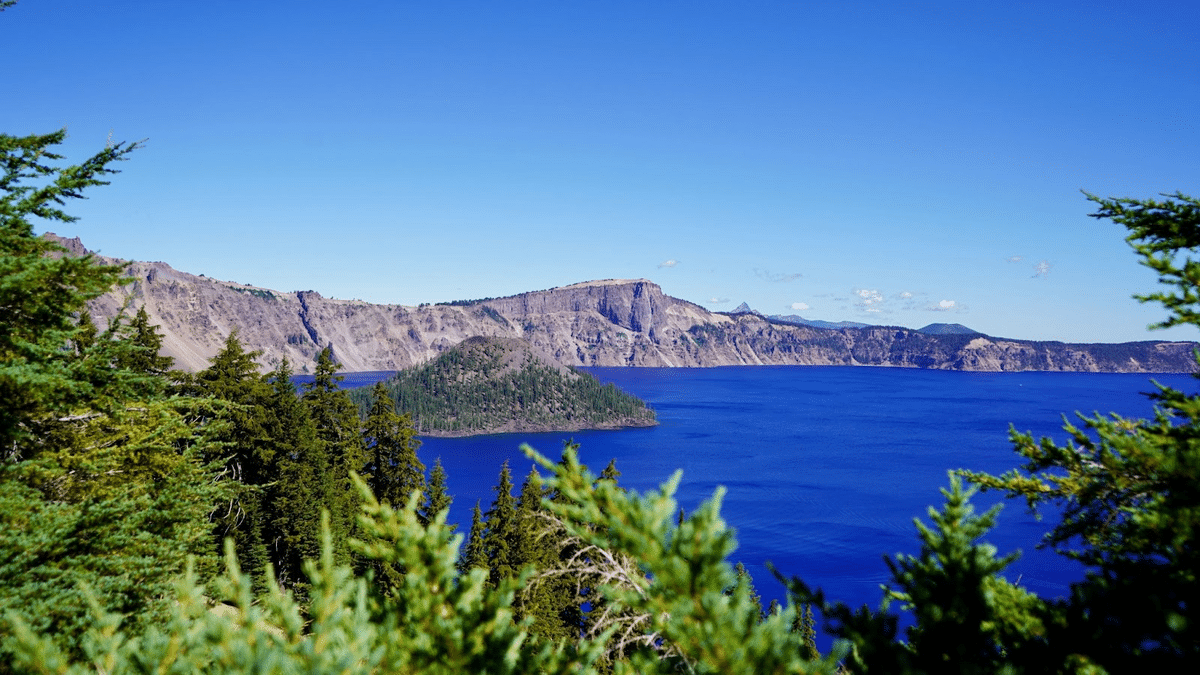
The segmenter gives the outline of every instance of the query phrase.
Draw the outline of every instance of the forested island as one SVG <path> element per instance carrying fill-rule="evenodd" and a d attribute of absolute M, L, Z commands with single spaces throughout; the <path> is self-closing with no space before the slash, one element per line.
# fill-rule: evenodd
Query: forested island
<path fill-rule="evenodd" d="M 656 424 L 654 412 L 644 402 L 610 384 L 601 384 L 594 376 L 563 366 L 544 354 L 539 354 L 525 341 L 516 339 L 479 336 L 468 338 L 425 365 L 403 370 L 383 383 L 384 391 L 394 401 L 397 411 L 410 416 L 419 435 L 456 436 L 489 433 L 562 431 L 647 426 Z M 351 397 L 364 412 L 370 408 L 374 395 L 364 389 L 351 391 Z"/>

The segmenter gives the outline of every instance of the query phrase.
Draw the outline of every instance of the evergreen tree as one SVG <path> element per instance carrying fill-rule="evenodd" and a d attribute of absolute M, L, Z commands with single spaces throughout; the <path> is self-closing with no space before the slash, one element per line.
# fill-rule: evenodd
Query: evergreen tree
<path fill-rule="evenodd" d="M 106 265 L 93 256 L 72 256 L 51 240 L 33 235 L 32 219 L 70 224 L 75 219 L 58 208 L 116 171 L 110 166 L 138 146 L 116 143 L 77 166 L 61 167 L 53 147 L 64 140 L 65 132 L 19 137 L 0 134 L 0 625 L 0 672 L 6 672 L 14 656 L 14 626 L 26 624 L 52 637 L 62 651 L 77 658 L 84 652 L 82 637 L 96 612 L 120 612 L 125 618 L 111 626 L 137 635 L 169 613 L 169 590 L 190 555 L 203 575 L 213 570 L 206 515 L 224 494 L 224 484 L 203 458 L 216 451 L 212 427 L 203 423 L 220 406 L 208 400 L 162 398 L 163 380 L 121 366 L 135 347 L 126 330 L 100 336 L 85 309 L 86 303 L 121 282 L 122 266 Z"/>
<path fill-rule="evenodd" d="M 446 482 L 447 477 L 439 456 L 435 461 L 434 467 L 430 472 L 426 493 L 425 503 L 420 516 L 424 524 L 428 524 L 436 519 L 437 515 L 450 508 L 453 498 L 449 495 Z M 447 524 L 451 531 L 455 529 L 454 525 Z"/>
<path fill-rule="evenodd" d="M 220 550 L 224 537 L 232 538 L 245 570 L 259 584 L 263 583 L 269 558 L 264 528 L 267 517 L 263 486 L 274 479 L 273 463 L 276 447 L 271 415 L 272 388 L 259 373 L 254 359 L 260 352 L 246 352 L 235 330 L 228 335 L 223 347 L 211 360 L 208 368 L 182 380 L 176 390 L 187 394 L 213 397 L 233 404 L 222 410 L 221 421 L 225 423 L 224 446 L 221 450 L 226 475 L 235 482 L 236 491 L 227 503 L 220 506 L 215 513 L 214 551 Z"/>
<path fill-rule="evenodd" d="M 78 321 L 77 330 L 72 339 L 76 356 L 83 357 L 96 342 L 99 332 L 89 312 L 82 311 Z"/>
<path fill-rule="evenodd" d="M 367 447 L 370 460 L 364 471 L 364 477 L 376 498 L 383 502 L 392 504 L 394 508 L 405 503 L 412 492 L 425 490 L 424 465 L 419 461 L 416 450 L 420 445 L 410 417 L 397 415 L 392 399 L 388 395 L 381 381 L 375 385 L 373 396 L 374 402 L 363 425 L 364 440 Z"/>
<path fill-rule="evenodd" d="M 488 570 L 487 554 L 484 545 L 484 538 L 486 534 L 485 523 L 478 499 L 473 509 L 471 526 L 466 543 L 458 562 L 458 568 L 461 575 L 468 575 L 472 569 Z"/>
<path fill-rule="evenodd" d="M 968 479 L 986 489 L 998 489 L 1025 500 L 1032 509 L 1053 503 L 1062 520 L 1047 534 L 1045 543 L 1088 567 L 1086 580 L 1073 585 L 1069 600 L 1050 604 L 1045 621 L 1053 660 L 1067 660 L 1080 653 L 1112 672 L 1130 672 L 1143 669 L 1181 673 L 1200 661 L 1200 549 L 1195 543 L 1200 524 L 1200 396 L 1160 386 L 1151 396 L 1157 406 L 1152 420 L 1134 420 L 1115 416 L 1081 417 L 1083 424 L 1064 427 L 1071 439 L 1064 445 L 1012 431 L 1011 438 L 1025 465 L 1000 476 L 963 471 Z M 1136 296 L 1140 301 L 1162 303 L 1169 315 L 1155 327 L 1200 326 L 1200 200 L 1177 192 L 1160 200 L 1088 198 L 1100 206 L 1093 217 L 1112 220 L 1128 229 L 1127 240 L 1146 266 L 1156 271 L 1165 290 Z"/>
<path fill-rule="evenodd" d="M 754 586 L 752 577 L 746 569 L 743 563 L 739 562 L 735 565 L 735 585 L 727 589 L 727 594 L 741 593 L 745 593 L 755 607 L 760 618 L 764 618 L 770 614 L 763 611 L 761 598 Z"/>
<path fill-rule="evenodd" d="M 297 590 L 303 596 L 307 584 L 303 570 L 304 561 L 318 559 L 321 550 L 320 527 L 322 510 L 331 497 L 332 481 L 324 444 L 318 441 L 315 428 L 307 408 L 297 397 L 289 362 L 284 358 L 270 376 L 271 394 L 267 407 L 271 412 L 268 434 L 274 443 L 270 473 L 272 481 L 266 489 L 266 507 L 265 541 L 278 581 L 283 587 Z"/>
<path fill-rule="evenodd" d="M 820 657 L 816 645 L 816 624 L 811 604 L 802 604 L 803 609 L 796 612 L 791 631 L 799 635 L 801 642 L 801 654 L 803 658 L 812 660 Z"/>
<path fill-rule="evenodd" d="M 336 375 L 338 368 L 332 357 L 332 349 L 327 347 L 319 354 L 313 382 L 306 385 L 303 400 L 315 425 L 317 438 L 323 444 L 329 467 L 331 489 L 326 507 L 331 512 L 331 531 L 335 556 L 339 562 L 349 561 L 349 552 L 346 542 L 353 532 L 360 500 L 351 478 L 351 472 L 361 472 L 367 464 L 366 451 L 356 408 L 347 395 L 338 385 L 342 378 Z"/>
<path fill-rule="evenodd" d="M 173 359 L 168 356 L 158 356 L 162 346 L 162 336 L 158 331 L 158 326 L 151 324 L 144 306 L 138 310 L 130 324 L 130 340 L 135 348 L 125 352 L 118 365 L 135 372 L 153 375 L 165 375 L 173 366 Z"/>
<path fill-rule="evenodd" d="M 598 477 L 598 480 L 606 480 L 610 481 L 614 484 L 618 484 L 621 473 L 616 466 L 616 459 L 612 458 L 608 464 Z M 579 445 L 575 445 L 571 446 L 567 446 L 577 451 Z"/>
<path fill-rule="evenodd" d="M 563 546 L 562 532 L 544 510 L 543 501 L 549 497 L 549 491 L 543 486 L 536 467 L 532 467 L 522 486 L 517 503 L 517 533 L 514 561 L 516 568 L 533 567 L 534 575 L 514 603 L 519 618 L 532 617 L 531 632 L 543 639 L 554 641 L 577 639 L 579 632 L 577 590 L 573 580 L 563 575 L 543 573 L 558 569 Z"/>
<path fill-rule="evenodd" d="M 0 255 L 0 402 L 0 447 L 8 454 L 30 450 L 25 441 L 39 434 L 41 425 L 51 418 L 82 407 L 111 409 L 131 394 L 137 374 L 111 367 L 114 345 L 109 342 L 94 344 L 87 359 L 63 349 L 83 331 L 77 319 L 85 309 L 86 303 L 120 283 L 123 266 L 102 264 L 94 255 L 69 256 L 59 244 L 34 234 L 32 219 L 70 224 L 76 219 L 59 208 L 67 199 L 81 198 L 86 188 L 107 183 L 104 177 L 118 172 L 110 165 L 124 160 L 139 144 L 114 143 L 77 166 L 61 167 L 54 163 L 64 158 L 52 150 L 66 138 L 65 129 L 48 134 L 19 137 L 0 134 Z"/>
<path fill-rule="evenodd" d="M 501 579 L 515 578 L 520 568 L 520 563 L 517 558 L 518 550 L 519 524 L 517 518 L 516 502 L 512 494 L 513 485 L 507 459 L 502 466 L 497 485 L 493 489 L 496 495 L 491 507 L 486 513 L 486 530 L 483 540 L 483 547 L 487 555 L 490 585 L 496 586 Z"/>

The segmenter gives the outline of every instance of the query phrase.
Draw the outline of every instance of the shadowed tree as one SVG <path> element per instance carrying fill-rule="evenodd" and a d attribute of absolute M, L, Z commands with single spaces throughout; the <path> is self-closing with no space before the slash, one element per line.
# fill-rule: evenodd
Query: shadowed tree
<path fill-rule="evenodd" d="M 174 359 L 168 356 L 159 356 L 163 339 L 156 326 L 150 323 L 148 315 L 144 306 L 139 308 L 129 326 L 131 342 L 135 348 L 125 353 L 118 363 L 119 366 L 135 372 L 153 375 L 166 375 L 173 365 Z"/>
<path fill-rule="evenodd" d="M 458 561 L 458 567 L 460 575 L 465 575 L 474 569 L 488 570 L 487 556 L 483 542 L 485 534 L 485 523 L 478 499 L 473 509 L 471 527 L 464 547 Z"/>
<path fill-rule="evenodd" d="M 339 562 L 347 562 L 350 556 L 345 542 L 353 533 L 360 500 L 351 478 L 351 472 L 361 472 L 368 463 L 357 409 L 344 391 L 338 385 L 342 378 L 336 375 L 338 368 L 332 357 L 332 349 L 327 347 L 319 354 L 314 381 L 306 385 L 302 398 L 315 425 L 317 438 L 324 446 L 324 452 L 328 459 L 332 487 L 326 507 L 330 510 L 334 553 Z"/>
<path fill-rule="evenodd" d="M 271 413 L 268 432 L 275 445 L 271 467 L 273 481 L 266 489 L 267 522 L 264 539 L 278 580 L 283 587 L 298 590 L 303 597 L 307 586 L 303 568 L 304 561 L 317 559 L 321 550 L 320 532 L 321 512 L 331 498 L 332 486 L 329 464 L 324 445 L 318 441 L 315 427 L 306 407 L 297 397 L 289 362 L 284 358 L 270 376 L 271 392 L 269 407 Z"/>
<path fill-rule="evenodd" d="M 520 563 L 517 559 L 518 552 L 519 524 L 517 519 L 516 502 L 512 494 L 513 485 L 507 459 L 502 466 L 497 485 L 493 489 L 496 495 L 491 507 L 486 513 L 486 528 L 482 546 L 487 554 L 490 584 L 494 586 L 502 579 L 515 578 L 520 568 Z"/>
<path fill-rule="evenodd" d="M 433 522 L 438 514 L 449 509 L 453 500 L 447 491 L 446 474 L 439 456 L 435 461 L 434 466 L 430 472 L 426 493 L 425 503 L 420 516 L 424 525 Z M 456 527 L 451 524 L 446 524 L 451 531 Z"/>
<path fill-rule="evenodd" d="M 421 445 L 409 415 L 396 415 L 394 404 L 381 381 L 375 385 L 373 395 L 374 402 L 363 424 L 363 431 L 369 462 L 363 471 L 364 477 L 377 499 L 395 506 L 406 503 L 412 491 L 425 491 L 424 465 L 418 460 L 417 449 Z"/>

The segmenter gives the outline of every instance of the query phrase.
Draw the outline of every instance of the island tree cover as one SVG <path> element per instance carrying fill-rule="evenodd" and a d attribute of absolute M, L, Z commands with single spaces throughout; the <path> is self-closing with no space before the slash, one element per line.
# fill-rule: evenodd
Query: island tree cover
<path fill-rule="evenodd" d="M 420 434 L 464 435 L 504 431 L 574 430 L 587 428 L 654 425 L 655 414 L 639 399 L 618 389 L 612 384 L 603 385 L 592 375 L 563 367 L 535 356 L 527 343 L 513 339 L 471 337 L 425 365 L 401 371 L 384 383 L 385 390 L 395 403 L 396 410 L 410 416 Z M 372 398 L 362 391 L 351 394 L 363 410 L 370 408 Z"/>
<path fill-rule="evenodd" d="M 849 609 L 794 578 L 790 605 L 764 612 L 751 583 L 730 565 L 735 536 L 720 516 L 721 490 L 689 515 L 672 498 L 680 475 L 644 495 L 621 489 L 613 466 L 598 478 L 580 464 L 571 446 L 557 463 L 528 450 L 537 465 L 514 500 L 511 476 L 501 478 L 496 502 L 472 527 L 477 545 L 460 561 L 461 539 L 429 505 L 446 500 L 444 489 L 379 500 L 372 492 L 370 443 L 393 432 L 400 440 L 390 457 L 409 458 L 404 434 L 383 405 L 367 439 L 348 405 L 326 353 L 321 378 L 298 398 L 287 382 L 288 366 L 265 377 L 246 371 L 235 335 L 207 372 L 192 378 L 168 374 L 150 357 L 153 330 L 134 317 L 96 328 L 84 312 L 85 303 L 122 275 L 90 257 L 70 258 L 33 234 L 33 219 L 70 222 L 59 206 L 102 180 L 133 146 L 116 144 L 77 166 L 59 167 L 53 149 L 63 134 L 0 138 L 4 172 L 0 182 L 0 391 L 5 395 L 0 437 L 0 672 L 92 672 L 797 673 L 1084 672 L 1191 672 L 1200 658 L 1197 558 L 1200 396 L 1160 388 L 1155 419 L 1083 418 L 1066 445 L 1012 434 L 1024 466 L 1001 476 L 961 472 L 967 482 L 1039 505 L 1063 507 L 1046 543 L 1085 564 L 1090 573 L 1063 599 L 1042 599 L 1002 575 L 1011 558 L 980 542 L 999 512 L 974 513 L 960 475 L 951 478 L 943 506 L 918 525 L 920 554 L 886 559 L 892 577 L 879 610 Z M 1142 261 L 1157 271 L 1167 290 L 1143 297 L 1168 308 L 1164 325 L 1200 324 L 1200 201 L 1178 193 L 1160 200 L 1098 199 L 1097 216 L 1124 224 Z M 814 654 L 802 603 L 815 604 L 837 642 L 829 655 Z M 217 538 L 223 539 L 226 572 L 212 575 Z M 915 621 L 900 634 L 896 604 Z M 576 593 L 568 604 L 553 584 L 562 581 Z M 415 485 L 415 473 L 398 472 L 395 480 Z"/>

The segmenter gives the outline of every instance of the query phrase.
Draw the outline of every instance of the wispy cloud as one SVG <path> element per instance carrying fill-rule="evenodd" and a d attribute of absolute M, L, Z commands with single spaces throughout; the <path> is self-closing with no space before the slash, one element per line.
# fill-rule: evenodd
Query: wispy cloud
<path fill-rule="evenodd" d="M 755 275 L 770 282 L 785 283 L 793 281 L 802 277 L 802 273 L 777 273 L 756 268 L 754 270 Z"/>
<path fill-rule="evenodd" d="M 727 298 L 721 298 L 713 297 L 709 299 L 709 304 L 725 304 L 731 301 Z"/>
<path fill-rule="evenodd" d="M 1024 260 L 1024 256 L 1018 255 L 1014 256 L 1011 256 L 1005 259 L 1008 263 L 1018 263 Z"/>
<path fill-rule="evenodd" d="M 668 259 L 658 264 L 657 268 L 674 268 L 679 264 L 677 260 L 673 259 Z"/>
<path fill-rule="evenodd" d="M 1045 260 L 1042 260 L 1034 265 L 1034 278 L 1043 277 L 1048 275 L 1053 266 L 1052 264 Z"/>
<path fill-rule="evenodd" d="M 801 311 L 810 309 L 810 306 L 803 302 L 793 302 L 790 307 L 794 310 Z"/>

